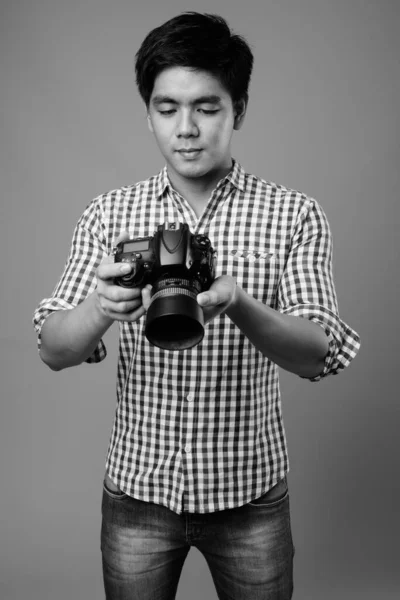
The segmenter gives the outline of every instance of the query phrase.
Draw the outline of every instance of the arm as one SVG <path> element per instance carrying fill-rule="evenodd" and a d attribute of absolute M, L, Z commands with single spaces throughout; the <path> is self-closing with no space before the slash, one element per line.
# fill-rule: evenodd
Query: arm
<path fill-rule="evenodd" d="M 232 277 L 224 276 L 216 280 L 210 290 L 199 295 L 198 302 L 204 309 L 206 320 L 213 318 L 224 311 L 262 354 L 286 370 L 304 377 L 315 377 L 323 370 L 325 357 L 329 348 L 327 337 L 320 326 L 306 319 L 284 315 L 249 296 L 246 292 L 237 286 Z"/>
<path fill-rule="evenodd" d="M 56 311 L 47 318 L 42 327 L 40 357 L 51 369 L 57 371 L 67 367 L 78 365 L 89 358 L 96 348 L 101 338 L 115 320 L 134 322 L 144 314 L 141 297 L 141 290 L 137 288 L 129 289 L 122 288 L 112 283 L 115 276 L 126 273 L 131 269 L 130 265 L 113 264 L 111 258 L 107 258 L 97 269 L 97 289 L 74 309 Z"/>
<path fill-rule="evenodd" d="M 317 377 L 323 371 L 325 358 L 329 349 L 328 338 L 320 326 L 306 319 L 282 314 L 276 310 L 252 298 L 237 286 L 234 298 L 226 313 L 259 351 L 282 368 L 303 377 Z"/>
<path fill-rule="evenodd" d="M 98 310 L 98 299 L 97 292 L 95 292 L 75 308 L 68 310 L 59 310 L 50 314 L 44 322 L 41 333 L 41 346 L 39 355 L 43 362 L 53 370 L 57 371 L 67 367 L 78 365 L 89 358 L 95 350 L 102 336 L 113 322 Z"/>
<path fill-rule="evenodd" d="M 323 210 L 315 201 L 309 200 L 299 215 L 292 234 L 290 250 L 277 292 L 277 310 L 253 298 L 237 287 L 231 277 L 226 276 L 216 279 L 209 291 L 198 296 L 199 305 L 203 306 L 207 321 L 224 311 L 255 346 L 262 353 L 280 366 L 303 377 L 316 381 L 331 373 L 335 374 L 347 366 L 357 353 L 360 345 L 358 334 L 339 318 L 336 296 L 332 274 L 332 244 L 329 226 Z"/>
<path fill-rule="evenodd" d="M 104 359 L 107 353 L 101 337 L 114 321 L 135 321 L 145 312 L 142 307 L 140 289 L 125 289 L 113 284 L 114 277 L 121 273 L 120 269 L 123 265 L 116 265 L 110 255 L 113 241 L 118 234 L 116 227 L 117 220 L 110 226 L 107 204 L 112 198 L 99 197 L 93 200 L 87 207 L 75 227 L 69 254 L 62 274 L 51 296 L 42 300 L 37 307 L 33 316 L 33 323 L 38 336 L 38 348 L 42 359 L 52 370 L 58 370 L 85 362 L 96 363 Z M 125 231 L 114 243 L 130 237 Z"/>

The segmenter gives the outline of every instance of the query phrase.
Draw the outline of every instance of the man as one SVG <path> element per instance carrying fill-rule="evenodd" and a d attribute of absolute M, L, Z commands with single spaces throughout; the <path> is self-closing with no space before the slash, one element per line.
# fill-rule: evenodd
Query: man
<path fill-rule="evenodd" d="M 156 177 L 100 196 L 89 205 L 77 224 L 69 260 L 53 295 L 40 304 L 33 319 L 39 335 L 40 357 L 54 370 L 103 359 L 106 353 L 101 337 L 114 321 L 119 321 L 120 337 L 116 415 L 107 459 L 103 493 L 101 542 L 105 591 L 107 599 L 174 599 L 185 556 L 193 544 L 207 559 L 220 599 L 291 599 L 293 546 L 291 537 L 287 480 L 288 464 L 279 393 L 278 366 L 315 382 L 347 366 L 359 348 L 358 335 L 339 318 L 331 269 L 331 237 L 325 215 L 316 201 L 298 192 L 262 180 L 246 172 L 231 156 L 231 135 L 242 126 L 246 112 L 253 56 L 244 39 L 232 33 L 221 17 L 185 12 L 149 33 L 135 57 L 138 88 L 145 103 L 149 128 L 167 164 Z M 206 322 L 203 341 L 190 350 L 171 351 L 152 346 L 144 335 L 145 314 L 150 302 L 151 288 L 123 288 L 114 281 L 131 270 L 129 265 L 114 262 L 111 251 L 117 241 L 151 236 L 161 223 L 186 222 L 193 233 L 206 233 L 217 252 L 216 277 L 209 290 L 196 296 Z"/>

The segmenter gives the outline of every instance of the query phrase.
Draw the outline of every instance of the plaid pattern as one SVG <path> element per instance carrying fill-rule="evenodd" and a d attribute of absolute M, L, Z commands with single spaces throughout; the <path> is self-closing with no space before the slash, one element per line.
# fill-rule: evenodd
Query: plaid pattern
<path fill-rule="evenodd" d="M 117 383 L 117 407 L 106 463 L 108 474 L 123 491 L 139 499 L 167 506 L 178 514 L 184 511 L 204 513 L 240 506 L 261 495 L 278 482 L 288 472 L 288 461 L 282 417 L 277 366 L 261 354 L 226 316 L 220 316 L 207 325 L 204 340 L 193 349 L 173 352 L 150 346 L 144 335 L 144 318 L 136 323 L 120 323 L 120 346 Z M 192 232 L 208 234 L 217 253 L 217 275 L 230 273 L 248 294 L 282 312 L 310 319 L 323 327 L 330 341 L 323 373 L 313 381 L 344 368 L 357 353 L 359 342 L 357 334 L 339 318 L 331 270 L 331 236 L 326 218 L 320 206 L 312 199 L 298 192 L 267 182 L 247 173 L 234 160 L 232 170 L 217 186 L 202 216 L 198 219 L 189 205 L 170 185 L 165 167 L 157 177 L 99 196 L 86 208 L 75 229 L 71 251 L 62 277 L 51 297 L 42 301 L 35 312 L 34 323 L 39 336 L 43 322 L 52 311 L 72 308 L 85 299 L 96 287 L 95 269 L 109 252 L 121 231 L 128 230 L 131 237 L 152 235 L 159 224 L 168 221 L 187 222 Z M 101 341 L 88 362 L 99 362 L 106 356 L 106 349 Z"/>

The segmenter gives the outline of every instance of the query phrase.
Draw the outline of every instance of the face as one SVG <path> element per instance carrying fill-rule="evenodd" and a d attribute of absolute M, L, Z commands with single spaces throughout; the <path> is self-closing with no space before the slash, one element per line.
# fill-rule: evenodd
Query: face
<path fill-rule="evenodd" d="M 230 95 L 215 76 L 207 72 L 184 67 L 172 67 L 162 71 L 156 78 L 147 113 L 149 128 L 154 135 L 159 148 L 167 163 L 169 175 L 172 183 L 201 181 L 205 183 L 216 182 L 231 170 L 231 139 L 233 131 L 241 126 L 245 111 L 245 103 L 241 102 L 234 106 Z"/>

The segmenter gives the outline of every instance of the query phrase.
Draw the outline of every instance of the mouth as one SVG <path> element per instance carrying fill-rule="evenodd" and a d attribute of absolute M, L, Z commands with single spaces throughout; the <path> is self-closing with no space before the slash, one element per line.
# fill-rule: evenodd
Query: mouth
<path fill-rule="evenodd" d="M 202 151 L 202 149 L 200 148 L 182 148 L 177 150 L 177 153 L 184 157 L 185 158 L 194 158 L 198 156 Z"/>

